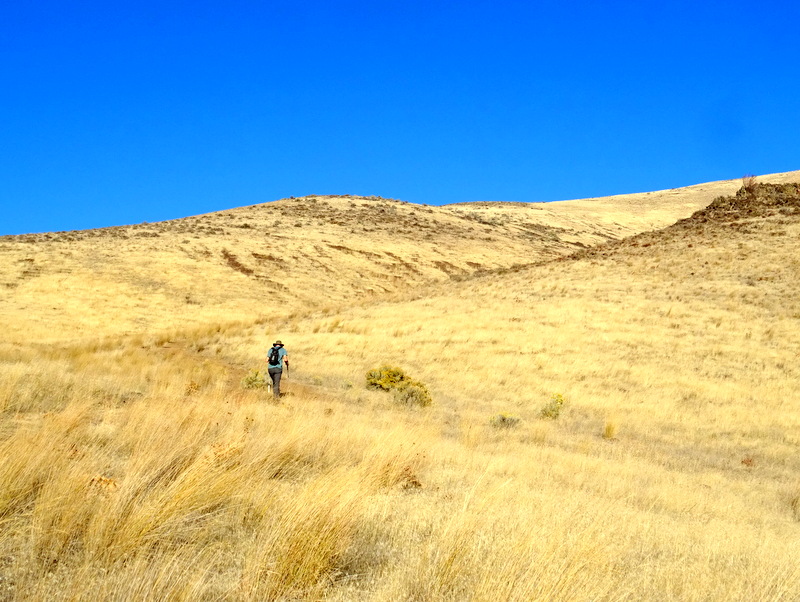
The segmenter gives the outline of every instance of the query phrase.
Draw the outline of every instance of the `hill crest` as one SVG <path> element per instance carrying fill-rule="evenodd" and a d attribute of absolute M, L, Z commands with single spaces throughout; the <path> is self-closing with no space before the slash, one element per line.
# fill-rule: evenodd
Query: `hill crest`
<path fill-rule="evenodd" d="M 0 237 L 0 285 L 4 290 L 0 310 L 8 318 L 8 340 L 49 340 L 88 336 L 97 331 L 125 334 L 239 320 L 277 312 L 285 315 L 348 303 L 361 303 L 389 294 L 423 293 L 431 285 L 538 264 L 672 224 L 711 202 L 710 194 L 735 192 L 742 182 L 726 181 L 655 193 L 542 204 L 486 203 L 432 207 L 377 197 L 329 196 L 293 198 L 165 222 L 70 232 Z M 785 181 L 793 174 L 775 174 L 758 180 Z"/>

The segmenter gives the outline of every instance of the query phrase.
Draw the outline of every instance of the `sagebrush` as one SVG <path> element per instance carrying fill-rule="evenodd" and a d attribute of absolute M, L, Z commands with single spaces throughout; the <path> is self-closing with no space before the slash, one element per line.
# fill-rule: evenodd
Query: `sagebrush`
<path fill-rule="evenodd" d="M 426 385 L 409 377 L 402 368 L 385 365 L 375 369 L 369 370 L 366 375 L 367 387 L 392 392 L 394 401 L 404 405 L 425 407 L 431 405 L 432 397 Z"/>

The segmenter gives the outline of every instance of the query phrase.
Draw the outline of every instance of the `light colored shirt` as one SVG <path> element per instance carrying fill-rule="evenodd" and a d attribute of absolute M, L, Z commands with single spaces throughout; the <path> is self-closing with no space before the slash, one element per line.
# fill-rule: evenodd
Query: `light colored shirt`
<path fill-rule="evenodd" d="M 288 355 L 288 353 L 285 348 L 282 346 L 278 348 L 278 365 L 272 366 L 274 365 L 269 364 L 269 351 L 267 357 L 267 364 L 269 369 L 277 369 L 282 370 L 284 359 L 284 357 Z"/>

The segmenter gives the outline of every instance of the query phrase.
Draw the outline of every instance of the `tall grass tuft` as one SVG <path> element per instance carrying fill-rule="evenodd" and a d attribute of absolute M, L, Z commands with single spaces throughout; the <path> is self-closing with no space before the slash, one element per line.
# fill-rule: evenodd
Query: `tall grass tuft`
<path fill-rule="evenodd" d="M 241 590 L 246 599 L 285 599 L 318 597 L 341 565 L 359 522 L 362 493 L 359 484 L 346 474 L 334 472 L 317 478 L 306 484 L 298 494 L 273 500 L 248 554 L 241 583 Z"/>

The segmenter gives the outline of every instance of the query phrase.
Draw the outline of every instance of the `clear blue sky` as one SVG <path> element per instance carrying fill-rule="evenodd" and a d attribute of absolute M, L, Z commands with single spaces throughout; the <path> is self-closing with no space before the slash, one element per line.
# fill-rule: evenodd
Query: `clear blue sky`
<path fill-rule="evenodd" d="M 379 195 L 427 205 L 469 201 L 549 201 L 671 188 L 713 180 L 800 169 L 800 4 L 796 1 L 499 1 L 245 1 L 8 1 L 0 9 L 0 234 L 79 229 L 162 220 L 308 194 Z"/>

